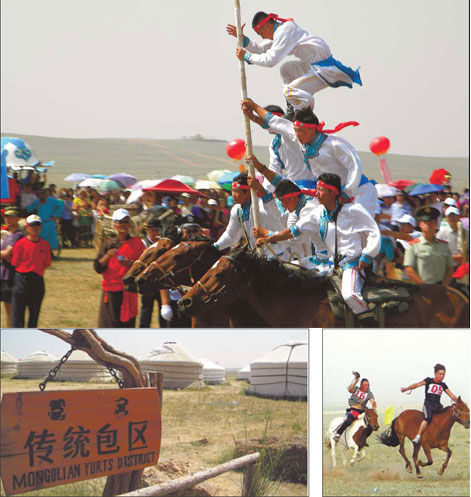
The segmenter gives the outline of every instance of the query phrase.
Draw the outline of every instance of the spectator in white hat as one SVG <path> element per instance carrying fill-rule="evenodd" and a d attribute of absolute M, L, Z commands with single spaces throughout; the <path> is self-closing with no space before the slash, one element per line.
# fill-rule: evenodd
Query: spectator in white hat
<path fill-rule="evenodd" d="M 144 245 L 141 239 L 137 237 L 131 237 L 129 233 L 131 220 L 129 212 L 125 209 L 119 208 L 112 214 L 113 226 L 118 235 L 107 240 L 95 259 L 94 264 L 94 270 L 102 275 L 102 294 L 100 304 L 98 324 L 98 328 L 134 328 L 138 309 L 138 294 L 125 291 L 123 278 L 135 260 L 137 260 L 145 249 Z"/>
<path fill-rule="evenodd" d="M 463 260 L 463 258 L 467 251 L 466 247 L 469 245 L 469 241 L 467 241 L 463 227 L 460 221 L 460 211 L 452 205 L 446 209 L 445 214 L 446 224 L 442 224 L 436 236 L 439 239 L 447 242 L 456 268 L 458 266 L 463 262 L 467 262 Z M 444 203 L 451 200 L 456 203 L 453 199 L 447 198 Z"/>
<path fill-rule="evenodd" d="M 40 237 L 42 226 L 42 221 L 40 217 L 34 214 L 26 217 L 26 236 L 18 240 L 13 247 L 11 263 L 15 268 L 14 284 L 12 290 L 12 328 L 24 328 L 26 307 L 29 311 L 28 328 L 37 328 L 41 304 L 45 294 L 44 273 L 45 269 L 51 265 L 51 253 L 50 244 Z"/>

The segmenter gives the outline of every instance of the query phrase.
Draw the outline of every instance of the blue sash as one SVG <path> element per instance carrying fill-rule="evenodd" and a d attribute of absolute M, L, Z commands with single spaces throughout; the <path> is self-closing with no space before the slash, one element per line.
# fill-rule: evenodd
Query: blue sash
<path fill-rule="evenodd" d="M 317 62 L 310 64 L 313 66 L 325 67 L 330 66 L 334 66 L 336 67 L 349 76 L 352 82 L 362 86 L 362 83 L 359 72 L 359 68 L 356 70 L 344 65 L 339 61 L 332 56 L 322 61 Z M 342 86 L 347 86 L 352 88 L 352 85 L 342 81 L 339 81 L 334 83 L 330 83 L 326 81 L 328 85 L 333 87 Z"/>

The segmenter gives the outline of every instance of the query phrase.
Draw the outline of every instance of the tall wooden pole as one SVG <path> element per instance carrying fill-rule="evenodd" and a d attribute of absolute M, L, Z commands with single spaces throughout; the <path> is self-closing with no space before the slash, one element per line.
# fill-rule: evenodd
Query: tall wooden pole
<path fill-rule="evenodd" d="M 234 0 L 237 32 L 237 44 L 239 48 L 243 48 L 243 39 L 241 25 L 240 4 L 240 0 Z M 251 189 L 252 209 L 252 214 L 255 227 L 260 227 L 260 219 L 258 199 L 257 192 L 253 189 Z M 245 137 L 246 145 L 247 155 L 253 155 L 251 130 L 249 117 L 244 114 Z M 241 90 L 242 99 L 247 99 L 247 89 L 245 69 L 245 62 L 239 59 Z M 248 165 L 249 169 L 249 175 L 255 179 L 255 169 L 251 160 Z"/>

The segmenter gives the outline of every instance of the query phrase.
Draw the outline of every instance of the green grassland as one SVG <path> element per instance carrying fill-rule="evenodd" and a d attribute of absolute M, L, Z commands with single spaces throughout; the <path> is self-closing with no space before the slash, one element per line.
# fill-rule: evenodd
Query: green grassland
<path fill-rule="evenodd" d="M 244 394 L 249 384 L 235 380 L 236 372 L 227 374 L 227 383 L 214 386 L 207 386 L 201 389 L 163 390 L 162 423 L 162 440 L 159 464 L 171 463 L 185 466 L 190 465 L 191 470 L 206 469 L 231 459 L 234 446 L 234 439 L 241 441 L 252 438 L 262 438 L 268 419 L 268 436 L 274 435 L 287 439 L 293 435 L 307 437 L 307 402 L 264 399 Z M 84 496 L 101 495 L 105 478 L 56 487 L 24 494 L 34 496 Z M 240 495 L 242 476 L 240 472 L 228 472 L 210 481 L 219 489 L 214 495 Z M 8 378 L 1 378 L 1 392 L 30 391 L 38 391 L 38 380 L 19 380 Z M 115 383 L 104 384 L 60 382 L 48 385 L 48 390 L 95 388 L 117 388 Z M 273 495 L 296 496 L 308 494 L 306 485 L 282 482 Z"/>
<path fill-rule="evenodd" d="M 57 161 L 48 174 L 48 182 L 63 186 L 72 185 L 62 180 L 69 174 L 75 172 L 110 174 L 123 171 L 133 174 L 139 179 L 163 178 L 181 174 L 202 178 L 212 169 L 224 169 L 237 170 L 237 166 L 225 153 L 225 141 L 215 140 L 183 140 L 131 139 L 76 139 L 54 138 L 8 133 L 8 136 L 17 136 L 27 140 L 39 159 L 45 162 L 52 160 Z M 443 167 L 450 171 L 453 177 L 453 187 L 460 190 L 469 184 L 469 158 L 437 158 L 388 154 L 387 160 L 393 179 L 409 179 L 414 181 L 427 183 L 431 172 L 435 169 Z M 368 152 L 360 152 L 364 173 L 378 182 L 382 183 L 377 157 Z M 267 135 L 266 146 L 254 146 L 254 154 L 264 163 L 268 162 L 268 146 L 270 139 Z"/>
<path fill-rule="evenodd" d="M 351 467 L 348 464 L 349 458 L 347 457 L 347 467 L 343 466 L 339 447 L 337 451 L 337 467 L 333 470 L 330 450 L 323 446 L 323 496 L 470 496 L 470 432 L 456 422 L 452 429 L 449 441 L 449 446 L 453 453 L 448 466 L 442 477 L 437 472 L 446 457 L 445 453 L 436 449 L 432 450 L 433 465 L 421 469 L 424 479 L 418 479 L 414 474 L 406 473 L 404 461 L 398 451 L 398 447 L 388 447 L 381 444 L 376 440 L 375 435 L 384 432 L 387 427 L 381 426 L 379 431 L 370 436 L 368 442 L 370 447 L 366 449 L 366 459 Z M 339 414 L 324 414 L 323 421 L 323 433 L 325 433 L 331 420 Z M 407 441 L 405 447 L 406 452 L 411 461 L 413 447 L 411 442 Z M 384 418 L 384 413 L 380 413 L 379 419 L 381 423 Z"/>

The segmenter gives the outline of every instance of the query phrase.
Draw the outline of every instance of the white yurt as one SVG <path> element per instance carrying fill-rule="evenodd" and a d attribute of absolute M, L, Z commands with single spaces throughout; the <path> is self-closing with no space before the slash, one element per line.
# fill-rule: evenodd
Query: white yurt
<path fill-rule="evenodd" d="M 206 358 L 200 358 L 199 360 L 203 365 L 203 379 L 206 384 L 219 384 L 225 382 L 225 369 L 221 366 L 213 362 Z"/>
<path fill-rule="evenodd" d="M 164 372 L 163 388 L 174 389 L 192 387 L 204 387 L 203 376 L 203 364 L 193 357 L 180 345 L 175 342 L 165 342 L 157 348 L 151 351 L 149 355 L 146 359 L 140 361 L 141 367 L 143 372 L 154 371 Z"/>
<path fill-rule="evenodd" d="M 18 359 L 6 352 L 2 350 L 1 353 L 1 375 L 16 375 L 17 373 Z"/>
<path fill-rule="evenodd" d="M 249 380 L 250 368 L 250 364 L 247 364 L 247 365 L 240 369 L 237 373 L 237 380 L 245 380 L 245 381 Z"/>
<path fill-rule="evenodd" d="M 26 358 L 18 362 L 18 372 L 17 376 L 21 378 L 42 378 L 48 375 L 49 371 L 55 367 L 59 361 L 59 359 L 46 351 L 38 351 L 31 354 Z"/>
<path fill-rule="evenodd" d="M 308 358 L 308 349 L 307 342 L 301 341 L 291 341 L 277 347 L 270 352 L 259 358 L 250 364 L 250 372 L 249 379 L 250 385 L 249 392 L 270 397 L 298 397 L 307 398 Z"/>
<path fill-rule="evenodd" d="M 66 362 L 60 368 L 55 379 L 59 381 L 92 382 L 105 382 L 112 381 L 113 379 L 107 368 L 94 361 L 86 352 L 79 350 L 74 350 L 71 354 Z"/>

